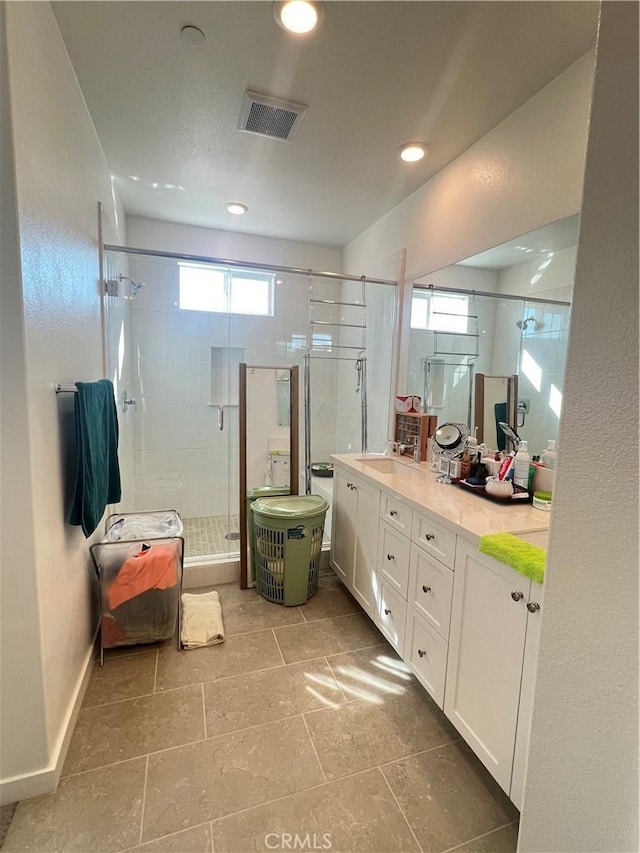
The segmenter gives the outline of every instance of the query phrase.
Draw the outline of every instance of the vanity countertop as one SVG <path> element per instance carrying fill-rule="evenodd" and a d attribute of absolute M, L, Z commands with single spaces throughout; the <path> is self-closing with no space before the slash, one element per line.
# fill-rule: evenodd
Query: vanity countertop
<path fill-rule="evenodd" d="M 423 508 L 438 516 L 467 538 L 477 541 L 481 536 L 494 533 L 530 534 L 538 531 L 543 532 L 549 529 L 550 513 L 533 508 L 531 504 L 503 506 L 467 492 L 453 484 L 447 485 L 436 482 L 437 474 L 431 471 L 426 463 L 416 464 L 374 454 L 336 454 L 331 457 L 336 463 L 352 469 L 354 473 L 373 482 L 381 488 L 392 491 L 419 510 Z M 394 471 L 387 473 L 376 469 L 377 460 L 392 459 Z"/>

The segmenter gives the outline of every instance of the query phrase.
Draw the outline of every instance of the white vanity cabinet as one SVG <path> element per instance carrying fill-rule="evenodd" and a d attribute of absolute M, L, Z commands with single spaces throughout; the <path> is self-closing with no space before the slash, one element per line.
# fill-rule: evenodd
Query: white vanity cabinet
<path fill-rule="evenodd" d="M 535 669 L 535 655 L 540 618 L 539 608 L 541 587 L 502 563 L 479 553 L 475 546 L 459 538 L 455 565 L 444 710 L 447 716 L 505 791 L 511 795 L 517 732 L 520 740 L 514 792 L 521 796 Z M 523 665 L 527 641 L 532 651 L 523 683 Z M 523 699 L 520 719 L 521 694 Z"/>
<path fill-rule="evenodd" d="M 376 607 L 376 582 L 375 569 L 377 550 L 379 490 L 364 480 L 354 476 L 347 470 L 337 466 L 334 470 L 331 562 L 333 568 L 367 614 L 373 619 Z"/>

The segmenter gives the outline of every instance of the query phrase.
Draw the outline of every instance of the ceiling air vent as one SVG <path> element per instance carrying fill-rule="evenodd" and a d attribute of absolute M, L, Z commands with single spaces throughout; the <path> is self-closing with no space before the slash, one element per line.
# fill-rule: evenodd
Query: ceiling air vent
<path fill-rule="evenodd" d="M 303 119 L 307 109 L 306 105 L 298 104 L 247 90 L 245 93 L 238 125 L 239 130 L 276 139 L 289 141 L 296 133 Z"/>

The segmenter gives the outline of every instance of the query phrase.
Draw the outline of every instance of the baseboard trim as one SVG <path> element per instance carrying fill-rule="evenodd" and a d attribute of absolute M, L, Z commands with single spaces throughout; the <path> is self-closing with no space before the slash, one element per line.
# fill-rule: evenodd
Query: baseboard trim
<path fill-rule="evenodd" d="M 85 657 L 81 674 L 77 682 L 73 700 L 70 705 L 53 750 L 51 761 L 46 767 L 24 774 L 0 780 L 0 805 L 5 805 L 36 796 L 51 793 L 56 790 L 67 754 L 72 735 L 82 704 L 92 670 L 95 657 L 94 653 L 97 629 L 93 641 Z"/>

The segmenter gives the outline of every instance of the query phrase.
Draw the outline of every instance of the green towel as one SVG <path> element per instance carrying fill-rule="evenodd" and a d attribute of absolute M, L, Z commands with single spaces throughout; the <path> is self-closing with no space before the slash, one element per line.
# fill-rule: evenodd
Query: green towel
<path fill-rule="evenodd" d="M 488 555 L 510 566 L 515 570 L 538 583 L 542 583 L 544 579 L 546 556 L 546 551 L 525 541 L 510 533 L 502 533 L 481 536 L 479 547 L 480 552 Z"/>
<path fill-rule="evenodd" d="M 69 524 L 82 526 L 85 537 L 89 537 L 99 524 L 107 504 L 120 502 L 121 496 L 121 485 L 117 451 L 118 447 L 118 424 L 113 385 L 110 380 L 104 379 L 89 383 L 77 382 L 75 398 L 75 426 L 77 446 L 77 472 L 73 499 L 69 515 Z"/>

